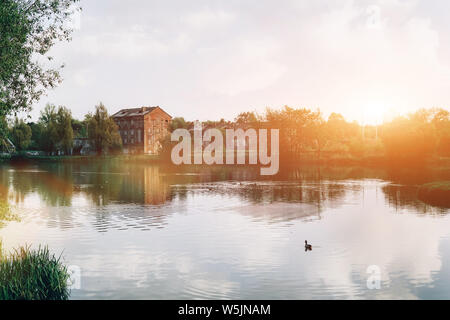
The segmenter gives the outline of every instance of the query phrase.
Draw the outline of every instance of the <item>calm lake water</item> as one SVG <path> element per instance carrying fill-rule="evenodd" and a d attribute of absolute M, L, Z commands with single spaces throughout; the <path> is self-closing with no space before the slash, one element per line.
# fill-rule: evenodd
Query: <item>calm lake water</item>
<path fill-rule="evenodd" d="M 116 162 L 0 165 L 0 199 L 7 199 L 21 220 L 5 222 L 0 230 L 4 251 L 24 244 L 47 245 L 56 254 L 63 253 L 65 264 L 79 266 L 81 273 L 81 289 L 72 291 L 71 299 L 363 299 L 367 298 L 450 299 L 450 210 L 427 205 L 416 199 L 417 184 L 440 179 L 450 179 L 450 172 L 403 171 L 346 167 L 303 167 L 286 170 L 277 176 L 261 178 L 257 169 L 235 167 L 217 168 L 192 168 L 176 172 L 159 166 Z M 380 269 L 380 289 L 368 289 L 367 282 L 369 278 L 368 267 L 375 265 Z M 304 252 L 305 238 L 313 245 L 313 251 Z"/>

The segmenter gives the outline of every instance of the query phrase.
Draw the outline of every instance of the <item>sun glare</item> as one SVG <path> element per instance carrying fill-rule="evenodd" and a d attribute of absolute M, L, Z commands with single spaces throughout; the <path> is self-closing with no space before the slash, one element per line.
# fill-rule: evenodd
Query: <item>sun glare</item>
<path fill-rule="evenodd" d="M 373 102 L 366 105 L 363 110 L 362 121 L 363 124 L 370 125 L 379 125 L 383 123 L 387 115 L 387 108 L 384 104 L 380 103 Z"/>

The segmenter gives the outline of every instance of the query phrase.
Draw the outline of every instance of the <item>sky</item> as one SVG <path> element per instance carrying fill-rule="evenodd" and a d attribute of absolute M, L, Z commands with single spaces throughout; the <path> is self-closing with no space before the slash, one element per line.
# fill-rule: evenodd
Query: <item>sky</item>
<path fill-rule="evenodd" d="M 348 119 L 366 123 L 379 122 L 421 108 L 440 107 L 450 110 L 450 0 L 290 0 L 276 1 L 260 0 L 196 1 L 170 0 L 166 1 L 146 0 L 81 0 L 82 12 L 73 18 L 74 34 L 71 42 L 58 44 L 51 50 L 57 64 L 64 62 L 63 83 L 34 105 L 31 115 L 35 120 L 47 102 L 71 108 L 74 117 L 81 119 L 101 101 L 112 114 L 122 109 L 145 106 L 160 106 L 174 117 L 181 116 L 188 120 L 234 119 L 239 112 L 252 111 L 263 113 L 267 107 L 280 108 L 285 105 L 321 110 L 326 117 L 332 112 L 339 112 Z"/>

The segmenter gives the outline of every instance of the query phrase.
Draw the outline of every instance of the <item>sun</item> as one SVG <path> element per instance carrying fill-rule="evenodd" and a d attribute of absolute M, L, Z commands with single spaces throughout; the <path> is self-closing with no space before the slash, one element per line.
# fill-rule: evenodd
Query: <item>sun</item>
<path fill-rule="evenodd" d="M 371 102 L 366 105 L 363 109 L 363 115 L 362 120 L 363 124 L 370 125 L 378 125 L 382 124 L 387 115 L 387 111 L 388 109 L 385 104 L 376 102 Z"/>

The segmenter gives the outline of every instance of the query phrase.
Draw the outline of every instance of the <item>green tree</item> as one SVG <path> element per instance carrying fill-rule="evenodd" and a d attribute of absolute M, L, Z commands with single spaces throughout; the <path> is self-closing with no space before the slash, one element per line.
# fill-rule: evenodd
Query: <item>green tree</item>
<path fill-rule="evenodd" d="M 9 133 L 8 126 L 6 119 L 6 117 L 0 115 L 0 150 L 5 149 L 6 149 L 5 147 L 7 143 L 6 139 L 7 139 Z"/>
<path fill-rule="evenodd" d="M 53 105 L 47 104 L 45 108 L 41 112 L 40 119 L 39 117 L 39 122 L 42 127 L 41 136 L 39 142 L 38 141 L 39 148 L 48 153 L 54 153 L 57 149 L 57 145 L 59 141 L 58 133 L 57 114 L 56 107 Z"/>
<path fill-rule="evenodd" d="M 42 124 L 38 122 L 37 123 L 33 122 L 27 123 L 30 127 L 32 132 L 31 143 L 29 148 L 33 150 L 38 150 L 42 149 L 40 147 L 42 139 L 42 135 L 44 130 L 44 128 Z"/>
<path fill-rule="evenodd" d="M 46 89 L 55 87 L 61 80 L 59 72 L 60 67 L 47 68 L 43 61 L 51 61 L 52 57 L 47 54 L 52 46 L 58 41 L 70 40 L 71 28 L 67 27 L 67 20 L 71 18 L 71 14 L 77 9 L 74 5 L 80 0 L 1 0 L 0 5 L 0 118 L 15 112 L 29 110 L 33 102 L 38 101 Z"/>
<path fill-rule="evenodd" d="M 122 141 L 118 129 L 118 127 L 112 118 L 108 114 L 106 107 L 101 103 L 100 103 L 93 114 L 89 113 L 86 117 L 86 121 L 88 126 L 88 138 L 92 147 L 96 150 L 97 154 L 101 155 L 101 154 L 119 149 L 122 147 Z"/>
<path fill-rule="evenodd" d="M 80 138 L 87 138 L 87 128 L 86 123 L 85 121 L 81 121 L 76 119 L 72 119 L 72 126 L 73 132 L 75 137 Z"/>
<path fill-rule="evenodd" d="M 71 121 L 72 123 L 72 118 L 71 111 L 65 107 L 59 106 L 56 118 L 57 125 L 58 139 L 59 147 L 63 150 L 65 155 L 69 155 L 73 146 L 73 135 L 74 137 Z"/>
<path fill-rule="evenodd" d="M 31 141 L 32 132 L 30 126 L 27 125 L 22 119 L 20 120 L 16 118 L 13 126 L 11 129 L 11 137 L 13 141 L 13 142 L 18 150 L 24 150 L 30 145 Z"/>
<path fill-rule="evenodd" d="M 177 129 L 186 129 L 189 127 L 189 123 L 185 121 L 186 120 L 182 117 L 175 117 L 177 118 L 173 118 L 171 123 L 170 126 L 170 131 L 172 132 Z"/>

